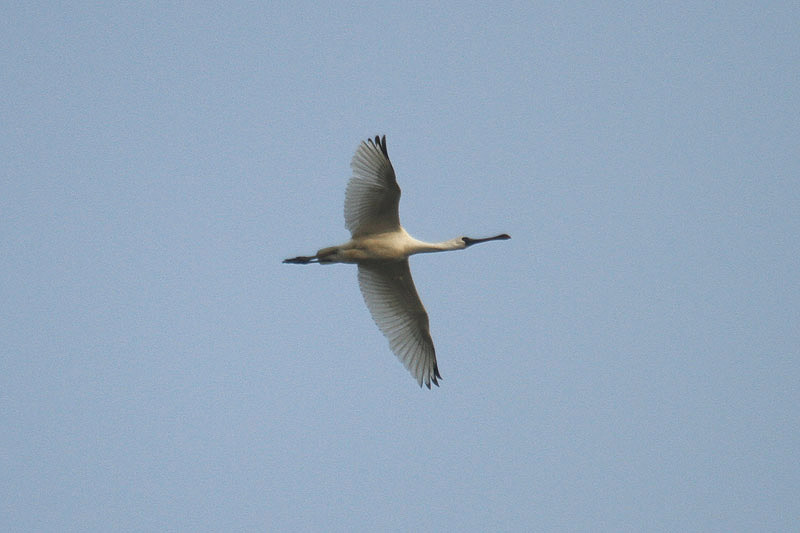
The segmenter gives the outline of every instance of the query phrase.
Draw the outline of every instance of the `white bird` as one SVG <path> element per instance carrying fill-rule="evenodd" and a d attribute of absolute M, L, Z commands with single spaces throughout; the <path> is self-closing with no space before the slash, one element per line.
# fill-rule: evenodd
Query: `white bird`
<path fill-rule="evenodd" d="M 354 263 L 358 265 L 358 282 L 366 304 L 379 328 L 389 341 L 390 348 L 419 383 L 431 388 L 431 382 L 438 386 L 439 372 L 429 326 L 428 316 L 416 290 L 409 268 L 408 257 L 413 254 L 464 249 L 474 244 L 494 240 L 505 240 L 511 237 L 506 234 L 476 239 L 461 237 L 438 243 L 428 243 L 412 238 L 400 224 L 398 210 L 401 191 L 396 181 L 395 173 L 388 156 L 385 137 L 376 137 L 360 144 L 351 161 L 353 174 L 346 188 L 344 211 L 345 226 L 351 233 L 351 240 L 341 245 L 321 249 L 313 256 L 300 256 L 284 260 L 283 263 L 308 264 Z"/>

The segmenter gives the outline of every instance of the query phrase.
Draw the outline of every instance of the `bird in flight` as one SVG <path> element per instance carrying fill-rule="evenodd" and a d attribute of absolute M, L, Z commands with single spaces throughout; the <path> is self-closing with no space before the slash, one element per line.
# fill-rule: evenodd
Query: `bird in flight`
<path fill-rule="evenodd" d="M 345 226 L 351 233 L 351 240 L 341 245 L 324 248 L 312 256 L 302 256 L 286 259 L 282 263 L 299 264 L 354 263 L 358 265 L 358 282 L 366 304 L 376 324 L 389 341 L 390 348 L 422 387 L 423 381 L 429 390 L 441 378 L 429 329 L 428 315 L 417 293 L 409 268 L 408 256 L 415 254 L 464 249 L 475 244 L 489 241 L 511 239 L 507 233 L 485 238 L 459 237 L 439 243 L 428 243 L 412 238 L 400 224 L 398 210 L 401 191 L 397 183 L 394 170 L 388 156 L 385 136 L 361 142 L 351 161 L 352 175 L 346 189 L 344 210 Z"/>

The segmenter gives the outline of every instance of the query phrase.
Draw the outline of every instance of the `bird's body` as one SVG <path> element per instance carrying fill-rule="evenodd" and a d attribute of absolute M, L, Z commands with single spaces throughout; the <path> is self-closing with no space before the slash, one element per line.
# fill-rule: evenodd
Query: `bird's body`
<path fill-rule="evenodd" d="M 320 249 L 316 255 L 320 263 L 361 263 L 369 261 L 401 261 L 414 254 L 461 249 L 465 247 L 464 242 L 459 239 L 437 243 L 429 243 L 417 240 L 408 234 L 402 227 L 397 230 L 378 234 L 369 234 L 356 237 L 341 245 Z"/>
<path fill-rule="evenodd" d="M 347 186 L 345 202 L 345 222 L 352 235 L 352 239 L 341 245 L 321 249 L 313 256 L 301 256 L 284 260 L 284 263 L 307 264 L 355 263 L 359 265 L 358 277 L 360 287 L 366 303 L 375 321 L 390 343 L 390 347 L 420 384 L 424 382 L 429 389 L 432 382 L 437 385 L 440 376 L 428 324 L 428 316 L 416 291 L 409 269 L 408 258 L 412 254 L 457 250 L 482 242 L 509 239 L 507 233 L 481 239 L 461 237 L 438 243 L 428 243 L 412 238 L 400 224 L 398 213 L 400 193 L 388 155 L 385 137 L 362 142 L 351 163 L 354 173 Z"/>

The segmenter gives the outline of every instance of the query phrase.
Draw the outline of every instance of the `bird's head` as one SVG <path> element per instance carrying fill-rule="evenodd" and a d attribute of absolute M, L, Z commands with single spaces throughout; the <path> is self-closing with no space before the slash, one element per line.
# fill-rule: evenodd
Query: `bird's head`
<path fill-rule="evenodd" d="M 491 237 L 483 238 L 472 238 L 464 236 L 459 239 L 464 243 L 464 248 L 468 247 L 472 245 L 484 242 L 496 240 L 507 240 L 511 237 L 507 234 L 502 234 Z"/>

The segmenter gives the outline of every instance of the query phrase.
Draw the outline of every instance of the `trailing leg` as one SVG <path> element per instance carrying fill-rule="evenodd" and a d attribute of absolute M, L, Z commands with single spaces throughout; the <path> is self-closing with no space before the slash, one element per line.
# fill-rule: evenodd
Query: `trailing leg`
<path fill-rule="evenodd" d="M 290 258 L 283 260 L 283 263 L 288 264 L 307 264 L 317 262 L 320 260 L 315 256 L 297 256 L 299 257 Z"/>
<path fill-rule="evenodd" d="M 283 263 L 290 264 L 328 263 L 334 262 L 333 256 L 339 251 L 339 247 L 329 247 L 319 250 L 315 256 L 300 256 L 283 260 Z"/>

